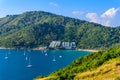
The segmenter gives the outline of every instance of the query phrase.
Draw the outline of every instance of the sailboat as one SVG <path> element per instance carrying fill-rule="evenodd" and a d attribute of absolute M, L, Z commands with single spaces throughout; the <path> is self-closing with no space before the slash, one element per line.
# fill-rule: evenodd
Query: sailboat
<path fill-rule="evenodd" d="M 45 53 L 47 53 L 43 51 L 45 50 L 42 50 L 42 54 Z"/>
<path fill-rule="evenodd" d="M 53 61 L 55 62 L 56 60 L 54 55 Z"/>
<path fill-rule="evenodd" d="M 27 68 L 28 66 L 28 68 L 32 67 L 32 65 L 29 57 Z"/>
<path fill-rule="evenodd" d="M 44 54 L 45 53 L 48 51 L 44 50 Z"/>
<path fill-rule="evenodd" d="M 10 49 L 9 47 L 9 53 L 7 54 L 11 54 Z"/>
<path fill-rule="evenodd" d="M 26 53 L 24 49 L 24 55 L 23 53 L 24 57 Z"/>
<path fill-rule="evenodd" d="M 29 52 L 31 52 L 31 50 L 29 46 L 27 50 Z"/>
<path fill-rule="evenodd" d="M 41 51 L 43 55 L 43 53 L 45 52 Z"/>
<path fill-rule="evenodd" d="M 45 56 L 47 56 L 48 55 L 46 51 Z"/>
<path fill-rule="evenodd" d="M 4 58 L 4 59 L 8 59 L 8 55 L 7 52 Z"/>
<path fill-rule="evenodd" d="M 28 59 L 27 55 L 25 58 L 26 62 Z"/>
<path fill-rule="evenodd" d="M 59 57 L 60 58 L 62 58 L 61 54 Z"/>

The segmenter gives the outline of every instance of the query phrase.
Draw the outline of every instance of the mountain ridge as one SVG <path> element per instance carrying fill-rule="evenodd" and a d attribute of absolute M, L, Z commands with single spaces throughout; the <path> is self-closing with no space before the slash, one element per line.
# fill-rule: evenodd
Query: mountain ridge
<path fill-rule="evenodd" d="M 104 48 L 108 48 L 115 44 L 119 44 L 120 42 L 120 28 L 118 27 L 114 28 L 108 27 L 103 26 L 99 24 L 89 22 L 82 20 L 77 19 L 54 14 L 48 12 L 40 11 L 29 11 L 31 12 L 26 12 L 22 14 L 18 15 L 8 15 L 0 20 L 0 46 L 9 47 L 19 48 L 22 47 L 31 47 L 31 48 L 43 46 L 47 46 L 49 45 L 51 41 L 55 40 L 66 41 L 72 41 L 76 42 L 77 46 L 77 48 L 94 49 Z"/>

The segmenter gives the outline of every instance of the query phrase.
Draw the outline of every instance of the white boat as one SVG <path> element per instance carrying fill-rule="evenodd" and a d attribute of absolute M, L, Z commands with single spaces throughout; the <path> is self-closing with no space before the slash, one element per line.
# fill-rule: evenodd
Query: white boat
<path fill-rule="evenodd" d="M 54 55 L 53 61 L 55 62 L 56 60 Z"/>
<path fill-rule="evenodd" d="M 47 56 L 48 55 L 46 51 L 45 56 Z"/>
<path fill-rule="evenodd" d="M 27 68 L 28 66 L 28 68 L 32 67 L 32 65 L 29 57 Z"/>
<path fill-rule="evenodd" d="M 24 55 L 23 53 L 24 57 L 26 53 L 24 49 Z"/>
<path fill-rule="evenodd" d="M 26 62 L 28 59 L 27 55 L 25 58 Z"/>
<path fill-rule="evenodd" d="M 42 51 L 42 55 L 44 52 L 45 51 Z"/>
<path fill-rule="evenodd" d="M 29 52 L 31 52 L 30 46 L 27 50 Z"/>
<path fill-rule="evenodd" d="M 11 54 L 10 49 L 9 47 L 9 51 L 8 54 Z"/>
<path fill-rule="evenodd" d="M 8 55 L 7 52 L 4 58 L 4 59 L 8 59 Z"/>
<path fill-rule="evenodd" d="M 62 58 L 61 54 L 59 57 L 60 58 Z"/>
<path fill-rule="evenodd" d="M 7 55 L 4 59 L 8 59 Z"/>
<path fill-rule="evenodd" d="M 47 53 L 47 50 L 44 50 L 44 53 Z"/>
<path fill-rule="evenodd" d="M 45 57 L 46 56 L 49 54 L 45 53 Z"/>

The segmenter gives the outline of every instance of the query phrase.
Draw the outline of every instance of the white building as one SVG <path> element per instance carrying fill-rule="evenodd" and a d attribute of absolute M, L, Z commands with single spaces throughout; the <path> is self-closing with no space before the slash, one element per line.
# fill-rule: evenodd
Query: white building
<path fill-rule="evenodd" d="M 61 42 L 59 41 L 52 41 L 49 46 L 50 48 L 54 48 L 58 46 L 60 46 Z"/>
<path fill-rule="evenodd" d="M 75 49 L 76 47 L 76 43 L 74 42 L 66 42 L 56 41 L 52 41 L 49 46 L 49 48 L 52 48 L 61 47 L 65 49 Z M 62 44 L 61 45 L 61 43 L 62 43 Z"/>
<path fill-rule="evenodd" d="M 75 42 L 62 42 L 62 47 L 66 49 L 69 49 L 76 48 L 76 46 Z"/>

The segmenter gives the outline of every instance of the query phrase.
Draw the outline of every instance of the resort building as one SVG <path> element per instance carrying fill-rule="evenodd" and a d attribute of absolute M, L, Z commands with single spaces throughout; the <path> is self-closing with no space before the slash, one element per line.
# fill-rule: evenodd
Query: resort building
<path fill-rule="evenodd" d="M 61 42 L 59 41 L 52 41 L 49 46 L 49 48 L 55 48 L 59 46 L 60 46 Z"/>
<path fill-rule="evenodd" d="M 62 42 L 62 47 L 66 49 L 71 49 L 76 48 L 76 46 L 75 42 Z"/>
<path fill-rule="evenodd" d="M 75 49 L 76 47 L 76 43 L 74 42 L 66 42 L 56 41 L 52 41 L 49 46 L 49 48 L 58 48 L 59 47 L 65 49 Z"/>

